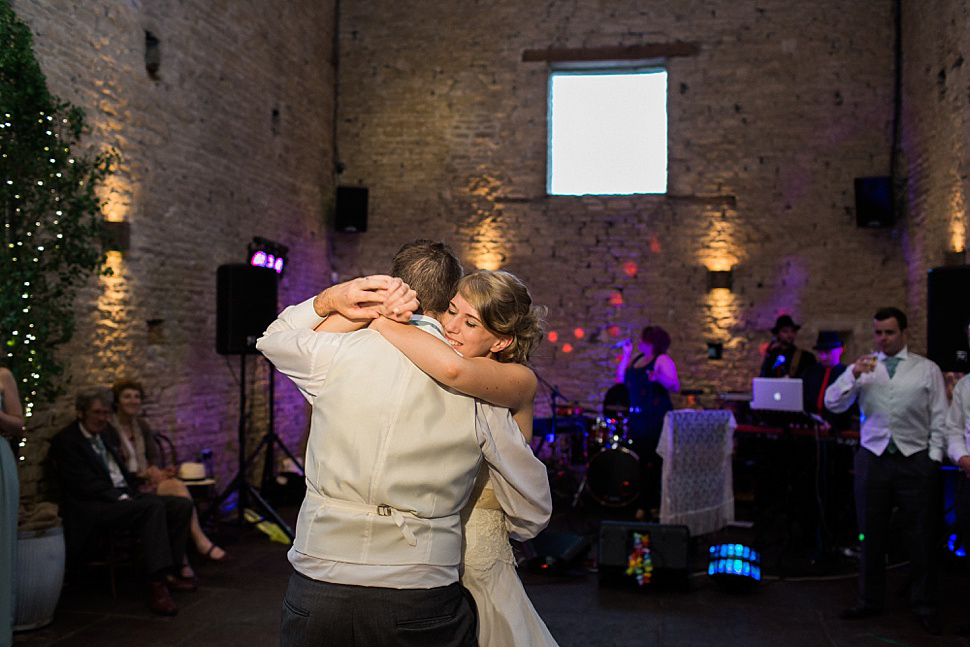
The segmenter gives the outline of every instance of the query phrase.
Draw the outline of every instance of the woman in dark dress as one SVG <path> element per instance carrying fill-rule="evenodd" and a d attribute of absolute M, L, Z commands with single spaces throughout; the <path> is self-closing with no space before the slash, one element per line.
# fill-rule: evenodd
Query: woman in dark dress
<path fill-rule="evenodd" d="M 636 516 L 637 520 L 646 518 L 648 512 L 658 508 L 660 499 L 661 461 L 655 450 L 662 430 L 665 414 L 673 408 L 670 393 L 680 391 L 680 384 L 676 366 L 667 353 L 671 341 L 668 333 L 660 326 L 648 326 L 643 329 L 639 345 L 640 354 L 632 358 L 633 342 L 628 340 L 622 347 L 623 353 L 617 369 L 617 383 L 624 383 L 628 389 L 630 407 L 628 421 L 628 428 L 633 450 L 640 458 L 640 494 Z"/>

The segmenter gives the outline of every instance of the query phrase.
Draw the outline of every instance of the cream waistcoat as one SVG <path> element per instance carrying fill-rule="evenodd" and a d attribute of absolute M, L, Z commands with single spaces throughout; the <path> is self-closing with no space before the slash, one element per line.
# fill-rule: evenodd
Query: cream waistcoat
<path fill-rule="evenodd" d="M 312 422 L 306 457 L 307 493 L 298 519 L 294 549 L 317 558 L 355 564 L 384 565 L 425 564 L 451 566 L 459 564 L 461 549 L 460 510 L 467 500 L 483 455 L 475 433 L 476 403 L 470 398 L 444 389 L 415 366 L 374 331 L 366 330 L 344 335 L 328 369 L 325 386 L 312 401 Z"/>

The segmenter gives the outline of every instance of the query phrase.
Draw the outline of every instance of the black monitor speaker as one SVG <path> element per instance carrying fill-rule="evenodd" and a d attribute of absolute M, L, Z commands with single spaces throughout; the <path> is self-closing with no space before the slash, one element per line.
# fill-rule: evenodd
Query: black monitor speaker
<path fill-rule="evenodd" d="M 368 191 L 367 187 L 338 186 L 336 192 L 335 217 L 335 227 L 337 231 L 348 232 L 366 232 L 367 228 L 368 198 Z"/>
<path fill-rule="evenodd" d="M 688 590 L 691 570 L 690 530 L 685 526 L 654 523 L 614 521 L 602 521 L 600 528 L 598 567 L 600 585 L 614 585 L 644 590 L 660 588 L 680 590 Z M 649 551 L 652 573 L 649 582 L 644 583 L 628 572 L 631 556 L 636 548 L 637 538 L 641 543 L 645 541 Z"/>
<path fill-rule="evenodd" d="M 968 343 L 967 328 L 970 318 L 970 265 L 961 265 L 935 268 L 928 271 L 927 312 L 927 354 L 930 359 L 938 364 L 943 372 L 970 372 L 970 347 Z"/>
<path fill-rule="evenodd" d="M 857 224 L 860 227 L 891 227 L 895 221 L 894 205 L 892 193 L 892 182 L 889 176 L 855 178 L 854 183 Z"/>
<path fill-rule="evenodd" d="M 273 269 L 242 264 L 221 265 L 217 271 L 216 348 L 217 352 L 224 355 L 257 353 L 254 342 L 277 317 L 277 297 L 278 275 Z"/>

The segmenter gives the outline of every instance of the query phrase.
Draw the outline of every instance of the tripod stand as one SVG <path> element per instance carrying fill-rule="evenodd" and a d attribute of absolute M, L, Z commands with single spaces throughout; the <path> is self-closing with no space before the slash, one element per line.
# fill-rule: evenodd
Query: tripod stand
<path fill-rule="evenodd" d="M 273 507 L 247 481 L 245 473 L 265 446 L 267 453 L 267 469 L 272 465 L 271 460 L 274 442 L 286 453 L 295 464 L 301 465 L 275 432 L 273 424 L 274 418 L 274 384 L 273 373 L 275 369 L 270 370 L 270 428 L 253 451 L 246 457 L 246 398 L 245 387 L 246 365 L 246 352 L 240 355 L 241 374 L 239 382 L 240 388 L 240 408 L 238 430 L 238 471 L 228 486 L 211 505 L 205 517 L 209 517 L 233 492 L 238 492 L 238 512 L 240 525 L 246 524 L 245 511 L 249 504 L 249 497 L 255 499 L 267 514 L 284 532 L 292 542 L 295 536 L 291 527 L 284 521 Z M 268 482 L 264 473 L 264 485 Z"/>

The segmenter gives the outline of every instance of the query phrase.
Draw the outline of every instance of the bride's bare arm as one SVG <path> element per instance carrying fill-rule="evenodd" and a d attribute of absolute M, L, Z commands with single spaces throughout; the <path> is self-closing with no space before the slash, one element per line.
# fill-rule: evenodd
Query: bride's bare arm
<path fill-rule="evenodd" d="M 381 333 L 389 342 L 400 350 L 420 369 L 438 381 L 463 393 L 496 405 L 509 408 L 514 414 L 527 406 L 531 409 L 537 386 L 535 374 L 526 366 L 514 363 L 503 363 L 487 358 L 466 358 L 455 352 L 449 345 L 434 337 L 411 326 L 399 324 L 382 317 L 373 321 L 370 327 Z"/>

